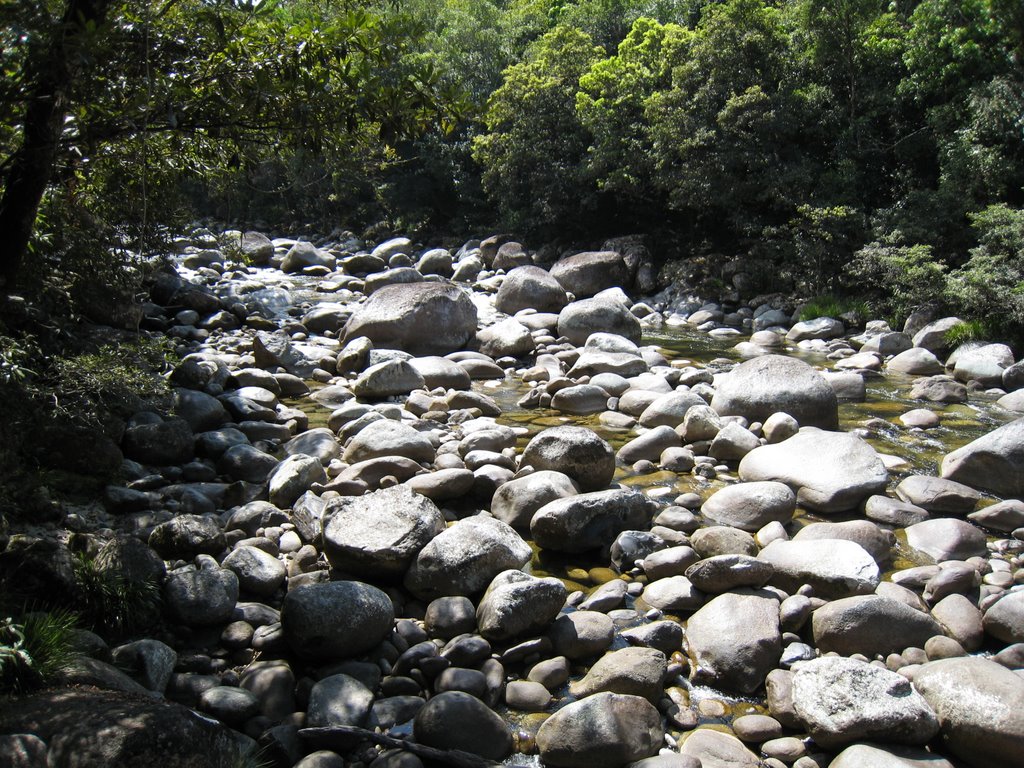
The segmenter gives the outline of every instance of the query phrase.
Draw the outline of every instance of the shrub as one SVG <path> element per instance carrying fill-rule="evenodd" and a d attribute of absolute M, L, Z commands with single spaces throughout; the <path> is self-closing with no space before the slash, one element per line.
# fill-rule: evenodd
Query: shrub
<path fill-rule="evenodd" d="M 0 625 L 0 690 L 22 692 L 41 687 L 77 655 L 73 631 L 76 625 L 76 616 L 68 610 L 59 609 L 47 612 L 30 612 L 21 617 L 7 616 Z"/>
<path fill-rule="evenodd" d="M 118 570 L 101 565 L 95 559 L 79 552 L 74 559 L 74 574 L 79 593 L 77 603 L 84 625 L 106 636 L 117 638 L 128 634 L 155 621 L 159 615 L 160 591 L 158 585 L 151 581 L 130 579 Z"/>

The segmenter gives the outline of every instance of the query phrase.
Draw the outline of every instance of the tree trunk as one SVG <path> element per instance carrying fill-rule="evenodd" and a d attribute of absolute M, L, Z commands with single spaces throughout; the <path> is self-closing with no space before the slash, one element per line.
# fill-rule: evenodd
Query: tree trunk
<path fill-rule="evenodd" d="M 85 34 L 91 26 L 102 23 L 112 0 L 66 0 L 65 10 L 52 41 L 35 56 L 30 55 L 25 65 L 25 81 L 29 84 L 23 121 L 21 144 L 13 155 L 0 202 L 0 281 L 9 288 L 14 284 L 23 263 L 32 234 L 39 206 L 53 173 L 57 158 L 57 151 L 67 112 L 68 91 L 79 68 L 78 48 L 86 43 Z"/>

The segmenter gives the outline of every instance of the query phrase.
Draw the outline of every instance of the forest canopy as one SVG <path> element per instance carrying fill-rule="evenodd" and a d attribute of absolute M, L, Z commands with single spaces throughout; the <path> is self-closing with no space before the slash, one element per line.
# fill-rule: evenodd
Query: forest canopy
<path fill-rule="evenodd" d="M 647 233 L 666 259 L 706 255 L 744 260 L 759 289 L 859 295 L 880 313 L 896 319 L 925 304 L 990 319 L 996 330 L 1020 332 L 1024 313 L 1024 6 L 1013 0 L 413 0 L 398 2 L 359 0 L 48 0 L 0 5 L 0 221 L 3 273 L 24 282 L 44 264 L 92 263 L 97 245 L 118 242 L 135 252 L 160 248 L 158 233 L 199 217 L 272 230 L 366 228 L 440 237 L 506 228 L 534 243 L 588 244 L 616 234 Z M 35 206 L 22 190 L 37 186 Z"/>

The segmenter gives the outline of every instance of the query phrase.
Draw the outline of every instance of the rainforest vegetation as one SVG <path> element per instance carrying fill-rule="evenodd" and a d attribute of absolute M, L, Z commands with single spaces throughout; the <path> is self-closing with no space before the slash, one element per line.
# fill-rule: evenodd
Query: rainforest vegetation
<path fill-rule="evenodd" d="M 0 267 L 10 291 L 124 279 L 123 258 L 161 251 L 163 234 L 197 218 L 291 234 L 347 228 L 373 233 L 463 237 L 505 229 L 531 245 L 583 246 L 613 235 L 645 233 L 660 259 L 743 260 L 757 290 L 858 297 L 880 316 L 898 320 L 924 305 L 984 320 L 992 332 L 1018 336 L 1024 323 L 1024 7 L 1016 0 L 522 0 L 16 0 L 0 5 Z"/>

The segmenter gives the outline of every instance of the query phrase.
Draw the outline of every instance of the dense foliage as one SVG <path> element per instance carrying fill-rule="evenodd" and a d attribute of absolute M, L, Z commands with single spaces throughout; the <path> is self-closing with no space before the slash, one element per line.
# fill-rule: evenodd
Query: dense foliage
<path fill-rule="evenodd" d="M 113 230 L 126 251 L 155 247 L 160 226 L 201 215 L 270 228 L 364 226 L 450 234 L 505 225 L 525 238 L 583 244 L 616 234 L 647 232 L 663 257 L 721 254 L 723 263 L 742 259 L 758 290 L 859 294 L 896 319 L 925 304 L 989 319 L 994 332 L 1020 333 L 1024 290 L 1024 6 L 1011 0 L 544 0 L 49 0 L 4 4 L 0 13 L 0 175 L 9 190 L 27 140 L 32 100 L 47 88 L 60 91 L 63 120 L 48 182 L 33 224 L 33 248 L 73 271 L 77 263 L 92 264 Z M 77 28 L 67 10 L 84 5 L 103 14 Z"/>

